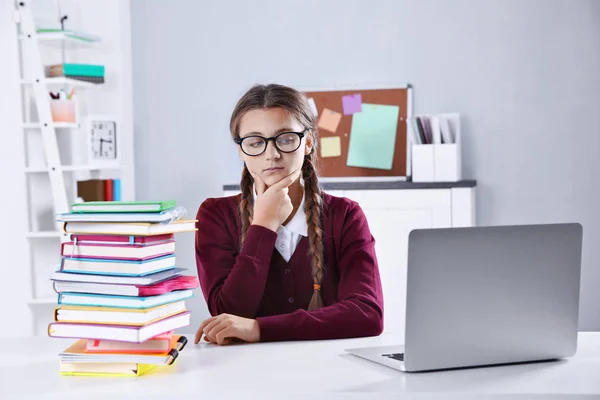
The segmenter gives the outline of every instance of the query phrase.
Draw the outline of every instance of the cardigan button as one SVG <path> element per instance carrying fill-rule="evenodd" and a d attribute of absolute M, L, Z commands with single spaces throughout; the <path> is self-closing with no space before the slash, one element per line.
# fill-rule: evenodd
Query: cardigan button
<path fill-rule="evenodd" d="M 288 301 L 290 304 L 294 302 L 294 300 L 291 296 L 289 299 L 288 297 Z"/>
<path fill-rule="evenodd" d="M 285 272 L 286 275 L 290 273 L 292 271 L 290 269 L 286 269 Z"/>

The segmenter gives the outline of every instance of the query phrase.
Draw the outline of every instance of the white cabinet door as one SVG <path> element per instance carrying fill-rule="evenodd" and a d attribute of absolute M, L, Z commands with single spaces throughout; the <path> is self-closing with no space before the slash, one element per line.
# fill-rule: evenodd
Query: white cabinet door
<path fill-rule="evenodd" d="M 408 236 L 411 230 L 418 228 L 451 227 L 451 194 L 449 189 L 429 189 L 427 190 L 345 190 L 345 196 L 358 202 L 366 215 L 372 234 L 376 241 L 375 246 L 382 283 L 384 296 L 384 330 L 396 334 L 403 343 L 404 337 L 406 296 L 407 252 Z"/>

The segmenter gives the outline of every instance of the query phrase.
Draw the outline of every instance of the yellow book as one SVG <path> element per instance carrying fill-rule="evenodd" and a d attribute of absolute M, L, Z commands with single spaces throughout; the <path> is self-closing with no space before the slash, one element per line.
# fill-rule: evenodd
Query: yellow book
<path fill-rule="evenodd" d="M 60 367 L 59 374 L 66 376 L 93 376 L 116 377 L 134 377 L 143 375 L 158 367 L 154 365 L 131 363 L 72 363 L 60 362 Z"/>

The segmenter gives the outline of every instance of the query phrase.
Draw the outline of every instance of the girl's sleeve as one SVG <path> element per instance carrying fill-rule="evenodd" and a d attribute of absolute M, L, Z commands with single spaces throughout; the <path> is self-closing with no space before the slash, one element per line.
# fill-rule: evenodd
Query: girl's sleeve
<path fill-rule="evenodd" d="M 207 199 L 200 207 L 197 214 L 197 230 L 195 240 L 195 252 L 198 275 L 202 291 L 210 313 L 214 316 L 223 313 L 227 313 L 249 318 L 254 318 L 260 304 L 266 282 L 272 255 L 277 236 L 275 232 L 261 226 L 250 225 L 243 247 L 238 253 L 236 246 L 239 241 L 231 236 L 231 231 L 236 231 L 235 227 L 227 229 L 232 218 L 225 218 L 225 205 L 222 199 Z"/>
<path fill-rule="evenodd" d="M 295 340 L 309 340 L 347 338 L 379 335 L 383 329 L 383 295 L 374 245 L 375 241 L 371 234 L 365 215 L 359 205 L 353 202 L 346 215 L 341 234 L 339 266 L 339 281 L 338 294 L 339 302 L 313 311 L 299 310 L 287 314 L 257 318 L 260 328 L 260 341 Z"/>

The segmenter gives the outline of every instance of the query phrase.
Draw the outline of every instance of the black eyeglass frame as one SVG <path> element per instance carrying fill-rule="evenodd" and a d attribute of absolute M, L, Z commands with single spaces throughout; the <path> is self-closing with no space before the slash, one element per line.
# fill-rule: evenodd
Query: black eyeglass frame
<path fill-rule="evenodd" d="M 304 138 L 306 134 L 310 129 L 306 129 L 301 132 L 292 132 L 294 131 L 286 132 L 282 132 L 273 137 L 267 138 L 262 136 L 256 135 L 247 136 L 243 138 L 239 138 L 234 141 L 240 146 L 243 153 L 249 156 L 254 157 L 262 155 L 266 150 L 270 141 L 273 141 L 274 145 L 279 152 L 286 153 L 292 153 L 298 150 L 302 142 L 302 138 Z M 298 146 L 293 150 L 289 151 L 285 151 L 281 149 L 277 146 L 277 139 L 281 136 L 288 134 L 296 134 L 299 138 Z M 250 138 L 260 138 L 266 143 L 262 152 L 258 154 L 248 154 L 244 149 L 242 145 L 243 141 Z"/>

